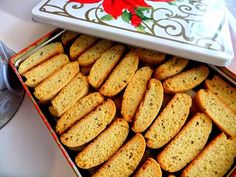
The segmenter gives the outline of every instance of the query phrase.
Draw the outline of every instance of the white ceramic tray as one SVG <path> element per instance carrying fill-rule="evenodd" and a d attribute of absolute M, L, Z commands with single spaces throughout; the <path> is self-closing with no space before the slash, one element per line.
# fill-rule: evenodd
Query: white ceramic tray
<path fill-rule="evenodd" d="M 33 18 L 36 21 L 48 23 L 63 28 L 116 41 L 155 50 L 174 55 L 220 66 L 225 66 L 229 65 L 233 57 L 233 53 L 227 18 L 225 18 L 225 7 L 224 0 L 134 0 L 77 0 L 80 2 L 73 2 L 69 0 L 43 0 L 32 10 Z"/>

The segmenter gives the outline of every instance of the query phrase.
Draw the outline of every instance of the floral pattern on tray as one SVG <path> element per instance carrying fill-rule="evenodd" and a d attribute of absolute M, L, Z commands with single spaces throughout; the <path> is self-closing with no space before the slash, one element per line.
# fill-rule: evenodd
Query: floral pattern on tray
<path fill-rule="evenodd" d="M 208 6 L 208 0 L 136 0 L 138 1 L 130 0 L 119 0 L 119 3 L 115 4 L 116 1 L 112 1 L 113 5 L 103 5 L 111 0 L 48 0 L 39 10 L 42 12 L 51 14 L 80 20 L 125 30 L 152 36 L 158 37 L 158 38 L 195 46 L 217 51 L 225 52 L 224 34 L 227 33 L 226 22 L 224 18 L 224 13 L 222 5 L 222 0 L 215 1 L 214 5 Z M 123 1 L 127 2 L 131 2 L 132 6 L 124 5 Z M 78 1 L 76 2 L 70 2 L 72 1 Z"/>

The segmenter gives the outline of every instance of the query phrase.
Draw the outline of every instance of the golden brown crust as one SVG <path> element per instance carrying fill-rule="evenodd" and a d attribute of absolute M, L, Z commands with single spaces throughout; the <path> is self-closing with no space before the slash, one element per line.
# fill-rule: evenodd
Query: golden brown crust
<path fill-rule="evenodd" d="M 92 142 L 88 145 L 77 155 L 75 160 L 77 165 L 81 168 L 86 169 L 88 169 L 96 166 L 102 163 L 107 160 L 121 147 L 125 140 L 129 132 L 129 126 L 127 122 L 123 119 L 122 118 L 118 118 L 106 129 Z"/>
<path fill-rule="evenodd" d="M 85 51 L 92 46 L 97 42 L 98 38 L 91 36 L 82 34 L 82 35 L 79 36 L 72 44 L 70 48 L 69 54 L 70 52 L 70 58 L 71 60 L 75 60 Z"/>
<path fill-rule="evenodd" d="M 182 58 L 178 57 L 174 57 L 169 60 L 161 65 L 157 67 L 154 73 L 154 77 L 159 80 L 164 80 L 177 74 L 181 72 L 187 65 L 189 61 L 189 60 Z"/>
<path fill-rule="evenodd" d="M 111 100 L 109 99 L 105 101 L 100 105 L 93 111 L 86 116 L 75 124 L 67 131 L 60 136 L 60 139 L 63 144 L 70 148 L 76 148 L 81 146 L 89 142 L 99 135 L 106 127 L 109 123 L 110 124 L 115 115 L 116 111 L 115 103 Z"/>
<path fill-rule="evenodd" d="M 209 90 L 200 89 L 197 93 L 196 92 L 195 98 L 197 105 L 199 109 L 207 114 L 213 121 L 218 127 L 220 129 L 230 136 L 236 136 L 236 126 L 235 122 L 236 118 L 236 113 L 234 112 L 223 102 L 213 93 Z"/>
<path fill-rule="evenodd" d="M 161 107 L 163 101 L 164 93 L 163 89 L 162 84 L 159 80 L 153 79 L 151 79 L 149 83 L 148 88 L 146 91 L 144 96 L 139 106 L 135 116 L 134 121 L 132 125 L 132 130 L 135 132 L 144 132 L 151 124 L 156 117 Z"/>
<path fill-rule="evenodd" d="M 198 113 L 193 116 L 193 117 L 182 129 L 175 137 L 161 152 L 157 157 L 157 161 L 158 161 L 162 169 L 169 172 L 175 172 L 180 170 L 185 167 L 188 163 L 194 159 L 204 147 L 207 141 L 212 129 L 212 124 L 211 120 L 206 114 L 202 113 Z"/>
<path fill-rule="evenodd" d="M 61 134 L 71 127 L 74 124 L 85 116 L 93 110 L 100 104 L 104 101 L 104 97 L 99 93 L 97 91 L 86 96 L 80 100 L 67 111 L 58 121 L 56 127 L 56 132 L 59 134 Z"/>
<path fill-rule="evenodd" d="M 192 89 L 198 85 L 206 79 L 209 73 L 209 68 L 204 65 L 200 65 L 196 67 L 186 71 L 180 73 L 172 77 L 165 80 L 163 84 L 163 86 L 165 93 L 177 93 L 184 92 L 188 90 Z"/>
<path fill-rule="evenodd" d="M 224 176 L 227 171 L 228 171 L 234 162 L 234 158 L 236 157 L 236 142 L 235 138 L 231 139 L 228 139 L 224 133 L 221 133 L 214 138 L 203 150 L 183 171 L 181 175 L 181 177 L 212 177 L 212 176 L 216 177 L 220 177 Z"/>
<path fill-rule="evenodd" d="M 138 55 L 134 52 L 133 53 L 132 51 L 128 53 L 115 68 L 111 73 L 105 82 L 101 87 L 99 91 L 102 94 L 106 96 L 111 97 L 116 95 L 121 91 L 122 91 L 132 78 L 136 71 L 138 67 L 139 59 Z"/>
<path fill-rule="evenodd" d="M 37 65 L 40 64 L 50 58 L 58 54 L 63 53 L 64 53 L 64 49 L 61 43 L 59 42 L 54 42 L 56 43 L 51 43 L 43 47 L 34 53 L 21 63 L 18 70 L 21 75 L 23 74 Z"/>
<path fill-rule="evenodd" d="M 131 122 L 133 121 L 133 116 L 134 118 L 137 109 L 142 99 L 147 88 L 147 86 L 152 74 L 152 70 L 148 67 L 142 67 L 135 73 L 131 80 L 128 84 L 123 95 L 122 105 L 121 112 L 122 115 L 126 121 Z"/>
<path fill-rule="evenodd" d="M 136 134 L 134 137 L 129 140 L 126 144 L 122 146 L 120 150 L 107 161 L 93 176 L 94 177 L 112 177 L 116 176 L 117 177 L 128 176 L 132 174 L 137 167 L 143 156 L 145 149 L 146 145 L 145 140 L 141 134 Z"/>
<path fill-rule="evenodd" d="M 236 112 L 236 88 L 231 86 L 217 75 L 215 75 L 212 79 L 212 80 L 207 79 L 205 82 L 205 84 L 206 88 L 210 90 L 226 104 L 227 104 L 227 106 L 235 112 Z"/>
<path fill-rule="evenodd" d="M 36 87 L 35 86 L 35 91 L 34 93 L 35 97 L 39 99 L 42 102 L 47 102 L 53 99 L 60 90 L 79 72 L 79 66 L 77 62 L 72 62 L 68 63 L 58 70 Z"/>
<path fill-rule="evenodd" d="M 182 93 L 177 93 L 171 100 L 158 116 L 150 127 L 145 134 L 145 137 L 147 142 L 147 146 L 154 149 L 160 148 L 166 144 L 177 134 L 184 124 L 188 116 L 192 101 L 191 97 L 189 95 Z"/>
<path fill-rule="evenodd" d="M 162 177 L 162 173 L 161 169 L 159 165 L 154 159 L 149 157 L 136 173 L 134 176 L 135 177 Z"/>

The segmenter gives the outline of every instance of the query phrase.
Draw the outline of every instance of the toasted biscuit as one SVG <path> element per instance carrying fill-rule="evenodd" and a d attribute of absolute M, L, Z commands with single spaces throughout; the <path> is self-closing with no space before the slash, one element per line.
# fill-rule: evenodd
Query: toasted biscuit
<path fill-rule="evenodd" d="M 88 75 L 89 83 L 95 88 L 96 88 L 100 87 L 103 82 L 107 77 L 112 70 L 119 61 L 122 55 L 125 50 L 125 47 L 122 45 L 115 45 L 103 53 L 101 56 L 95 63 L 91 68 L 89 76 Z"/>
<path fill-rule="evenodd" d="M 61 67 L 69 62 L 69 58 L 64 54 L 58 54 L 50 59 L 35 67 L 29 71 L 24 74 L 23 74 L 26 79 L 25 84 L 30 87 L 35 87 L 44 80 L 56 71 Z"/>
<path fill-rule="evenodd" d="M 196 97 L 196 102 L 200 110 L 201 110 L 207 114 L 219 128 L 227 134 L 231 136 L 236 136 L 236 113 L 233 111 L 223 102 L 213 93 L 209 90 L 205 90 L 201 89 L 196 94 L 195 99 Z"/>
<path fill-rule="evenodd" d="M 78 73 L 59 93 L 51 102 L 52 105 L 49 108 L 50 113 L 54 116 L 57 117 L 59 117 L 64 113 L 80 99 L 86 95 L 88 93 L 89 89 L 89 85 L 87 79 L 88 78 L 80 73 Z"/>
<path fill-rule="evenodd" d="M 140 134 L 136 134 L 135 136 L 124 145 L 122 146 L 120 150 L 107 161 L 93 176 L 94 177 L 122 177 L 131 175 L 137 167 L 143 156 L 145 150 L 146 144 L 144 139 L 142 135 Z"/>
<path fill-rule="evenodd" d="M 160 167 L 158 163 L 152 158 L 148 158 L 138 171 L 136 173 L 134 176 L 135 177 L 162 177 L 162 172 Z"/>
<path fill-rule="evenodd" d="M 42 102 L 46 102 L 52 100 L 61 89 L 79 72 L 79 66 L 77 62 L 71 62 L 69 63 L 68 63 L 58 70 L 36 87 L 35 86 L 35 91 L 34 93 L 35 97 L 39 99 Z"/>
<path fill-rule="evenodd" d="M 134 122 L 133 122 L 132 126 L 132 130 L 135 132 L 144 132 L 151 124 L 156 117 L 162 105 L 164 94 L 163 88 L 161 82 L 155 79 L 151 79 L 149 83 L 148 88 L 140 105 L 135 116 Z"/>
<path fill-rule="evenodd" d="M 182 58 L 178 57 L 174 57 L 169 60 L 156 68 L 154 75 L 155 78 L 159 80 L 164 80 L 177 74 L 181 72 L 187 65 L 189 60 Z"/>
<path fill-rule="evenodd" d="M 222 133 L 219 135 L 210 142 L 197 157 L 197 158 L 188 165 L 184 170 L 181 175 L 181 177 L 220 177 L 224 176 L 233 164 L 234 163 L 234 159 L 236 156 L 236 139 L 228 139 L 224 133 Z"/>
<path fill-rule="evenodd" d="M 127 122 L 125 120 L 120 118 L 121 119 L 117 119 L 106 129 L 92 142 L 87 146 L 77 155 L 75 160 L 77 165 L 81 168 L 86 169 L 88 169 L 96 166 L 102 163 L 107 160 L 121 147 L 129 133 L 129 126 Z"/>
<path fill-rule="evenodd" d="M 131 122 L 133 117 L 134 117 L 137 109 L 142 99 L 147 87 L 147 85 L 150 79 L 152 74 L 152 70 L 148 67 L 143 67 L 139 69 L 132 78 L 126 88 L 123 96 L 121 112 L 122 115 L 126 121 Z"/>
<path fill-rule="evenodd" d="M 121 91 L 122 91 L 132 78 L 136 71 L 138 67 L 139 60 L 138 56 L 134 51 L 133 53 L 132 51 L 127 54 L 115 68 L 109 76 L 108 78 L 102 86 L 99 91 L 102 94 L 106 96 L 111 97 L 116 95 Z"/>
<path fill-rule="evenodd" d="M 145 137 L 147 140 L 147 146 L 154 149 L 159 148 L 160 148 L 166 144 L 177 134 L 184 124 L 188 116 L 192 101 L 191 97 L 186 94 L 182 93 L 177 93 L 171 100 L 155 120 L 154 122 L 151 126 L 147 131 L 145 135 Z"/>
<path fill-rule="evenodd" d="M 114 102 L 109 99 L 105 101 L 100 105 L 93 111 L 86 116 L 75 124 L 67 131 L 60 136 L 60 139 L 63 144 L 70 148 L 74 149 L 79 147 L 92 140 L 101 133 L 112 120 L 114 117 L 116 112 L 116 108 Z"/>
<path fill-rule="evenodd" d="M 80 66 L 85 67 L 92 66 L 95 62 L 102 54 L 104 52 L 112 46 L 113 42 L 108 40 L 101 40 L 97 42 L 94 46 L 90 48 L 86 51 L 80 56 L 79 55 L 78 61 L 80 65 Z"/>
<path fill-rule="evenodd" d="M 186 71 L 180 73 L 164 81 L 163 86 L 165 93 L 175 93 L 184 92 L 188 90 L 192 89 L 198 85 L 206 79 L 209 73 L 209 69 L 204 65 L 200 65 L 196 67 Z"/>
<path fill-rule="evenodd" d="M 194 116 L 183 128 L 178 134 L 161 152 L 157 157 L 157 161 L 158 161 L 162 169 L 169 172 L 175 172 L 180 170 L 185 167 L 188 163 L 194 159 L 204 147 L 207 142 L 209 135 L 211 132 L 212 128 L 212 124 L 211 120 L 206 114 L 202 113 L 198 113 L 194 115 Z"/>
<path fill-rule="evenodd" d="M 18 70 L 20 74 L 23 74 L 37 65 L 42 63 L 48 59 L 54 56 L 55 55 L 62 53 L 64 53 L 64 49 L 61 43 L 60 42 L 56 42 L 54 43 L 50 43 L 38 50 L 21 63 Z"/>
<path fill-rule="evenodd" d="M 100 104 L 104 101 L 104 97 L 99 93 L 97 91 L 86 96 L 80 100 L 67 111 L 58 121 L 56 127 L 56 132 L 59 134 L 61 134 L 71 127 L 71 126 L 89 113 L 93 110 Z"/>
<path fill-rule="evenodd" d="M 70 48 L 70 52 L 69 50 L 70 55 L 70 59 L 72 60 L 76 60 L 82 53 L 95 44 L 98 39 L 98 38 L 91 36 L 82 34 L 82 35 L 79 36 L 72 44 Z"/>

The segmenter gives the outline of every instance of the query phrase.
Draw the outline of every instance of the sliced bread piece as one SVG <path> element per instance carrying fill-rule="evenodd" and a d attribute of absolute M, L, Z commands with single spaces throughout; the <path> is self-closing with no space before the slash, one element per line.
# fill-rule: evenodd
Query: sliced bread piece
<path fill-rule="evenodd" d="M 192 89 L 198 85 L 206 79 L 209 73 L 209 68 L 204 65 L 200 65 L 191 69 L 180 73 L 164 81 L 163 85 L 165 93 L 173 93 L 184 92 L 188 90 Z"/>
<path fill-rule="evenodd" d="M 136 71 L 138 67 L 139 59 L 138 55 L 135 52 L 131 51 L 121 60 L 121 61 L 115 68 L 109 76 L 108 78 L 102 86 L 99 91 L 102 94 L 106 96 L 111 97 L 116 95 L 121 91 L 122 91 L 132 78 Z"/>
<path fill-rule="evenodd" d="M 88 95 L 81 99 L 66 112 L 58 121 L 56 127 L 56 132 L 59 134 L 61 134 L 71 127 L 75 123 L 85 116 L 93 110 L 100 104 L 104 101 L 104 97 L 98 92 L 95 92 Z"/>
<path fill-rule="evenodd" d="M 63 114 L 80 99 L 86 95 L 88 95 L 87 94 L 89 90 L 89 85 L 87 79 L 88 78 L 80 73 L 78 73 L 59 93 L 51 102 L 52 105 L 49 108 L 50 113 L 54 116 L 56 117 L 60 117 Z"/>
<path fill-rule="evenodd" d="M 165 56 L 165 54 L 160 52 L 147 49 L 142 48 L 138 48 L 136 49 L 140 59 L 142 62 L 153 65 L 154 64 L 158 64 L 162 63 L 165 59 L 166 54 Z"/>
<path fill-rule="evenodd" d="M 70 52 L 70 58 L 71 60 L 75 60 L 85 51 L 92 46 L 97 42 L 98 38 L 91 36 L 82 34 L 82 35 L 79 36 L 72 44 L 70 48 L 69 54 Z"/>
<path fill-rule="evenodd" d="M 160 148 L 166 144 L 177 134 L 184 124 L 187 118 L 192 104 L 192 100 L 190 96 L 186 94 L 182 93 L 177 93 L 162 111 L 151 126 L 147 131 L 145 135 L 145 137 L 147 140 L 147 146 L 154 149 Z"/>
<path fill-rule="evenodd" d="M 160 167 L 158 163 L 152 158 L 148 158 L 138 171 L 136 173 L 134 176 L 135 177 L 162 177 L 162 172 Z"/>
<path fill-rule="evenodd" d="M 133 138 L 129 140 L 126 144 L 122 146 L 120 150 L 107 161 L 93 176 L 94 177 L 122 177 L 131 175 L 137 167 L 143 156 L 145 149 L 146 145 L 145 140 L 141 134 L 136 134 Z"/>
<path fill-rule="evenodd" d="M 61 89 L 79 72 L 79 64 L 76 62 L 71 62 L 69 63 L 68 63 L 58 70 L 36 87 L 35 86 L 35 91 L 34 93 L 35 97 L 39 99 L 42 102 L 46 102 L 52 100 Z"/>
<path fill-rule="evenodd" d="M 106 161 L 116 152 L 117 152 L 124 142 L 128 135 L 129 131 L 129 126 L 127 122 L 123 119 L 119 118 L 120 119 L 117 119 L 106 129 L 92 142 L 81 151 L 76 157 L 75 161 L 79 168 L 88 169 L 99 165 Z"/>
<path fill-rule="evenodd" d="M 50 59 L 35 67 L 29 71 L 23 74 L 23 75 L 26 79 L 25 84 L 30 87 L 35 87 L 44 80 L 52 74 L 61 67 L 67 63 L 69 63 L 69 59 L 67 55 L 65 54 L 58 54 Z"/>
<path fill-rule="evenodd" d="M 169 172 L 176 172 L 182 169 L 197 156 L 204 147 L 207 142 L 209 135 L 211 132 L 212 128 L 212 124 L 211 120 L 206 114 L 202 113 L 198 113 L 193 116 L 193 117 L 183 128 L 178 134 L 161 152 L 157 157 L 157 161 L 158 161 L 162 169 Z"/>
<path fill-rule="evenodd" d="M 100 105 L 93 111 L 86 116 L 75 124 L 67 131 L 63 133 L 60 137 L 61 142 L 68 147 L 74 149 L 79 147 L 92 140 L 103 131 L 106 127 L 111 122 L 114 117 L 116 112 L 116 108 L 114 102 L 109 99 L 105 101 Z"/>
<path fill-rule="evenodd" d="M 181 175 L 181 177 L 223 177 L 233 164 L 234 163 L 234 159 L 236 156 L 236 139 L 228 139 L 224 133 L 222 133 L 219 135 L 211 141 L 197 157 L 197 158 L 188 165 L 184 170 Z"/>
<path fill-rule="evenodd" d="M 55 55 L 62 53 L 64 53 L 64 49 L 61 43 L 60 42 L 56 42 L 54 43 L 50 43 L 38 50 L 21 63 L 18 70 L 20 74 L 23 74 L 34 67 L 35 66 L 54 56 Z"/>
<path fill-rule="evenodd" d="M 212 80 L 208 80 L 208 78 L 205 82 L 206 87 L 212 92 L 218 96 L 221 100 L 227 104 L 227 106 L 235 112 L 236 112 L 236 88 L 231 86 L 222 79 L 217 75 L 215 75 Z"/>
<path fill-rule="evenodd" d="M 156 68 L 154 75 L 155 78 L 159 80 L 164 80 L 177 74 L 181 72 L 187 65 L 189 61 L 189 60 L 183 58 L 177 57 L 175 56 L 166 62 Z"/>
<path fill-rule="evenodd" d="M 125 50 L 125 47 L 122 45 L 115 45 L 103 53 L 100 58 L 99 58 L 91 68 L 89 76 L 88 75 L 89 83 L 95 88 L 96 88 L 100 87 L 103 82 L 107 77 L 112 70 L 119 61 Z"/>
<path fill-rule="evenodd" d="M 125 120 L 129 122 L 132 122 L 135 115 L 137 109 L 142 99 L 147 88 L 147 85 L 150 79 L 152 74 L 152 70 L 148 67 L 142 67 L 137 71 L 128 84 L 125 90 L 123 97 L 122 104 L 121 113 Z"/>
<path fill-rule="evenodd" d="M 62 42 L 64 46 L 68 46 L 67 45 L 78 37 L 79 33 L 71 31 L 67 31 L 63 33 L 61 39 Z"/>
<path fill-rule="evenodd" d="M 101 56 L 101 54 L 111 47 L 113 43 L 112 41 L 107 40 L 103 39 L 103 40 L 98 41 L 94 46 L 90 48 L 86 51 L 80 56 L 79 55 L 78 61 L 80 65 L 80 66 L 87 67 L 93 65 L 97 59 Z"/>
<path fill-rule="evenodd" d="M 153 79 L 151 79 L 149 83 L 148 88 L 142 101 L 136 113 L 134 121 L 132 125 L 132 130 L 135 132 L 144 132 L 151 124 L 157 115 L 162 105 L 164 94 L 162 84 L 159 80 Z"/>
<path fill-rule="evenodd" d="M 196 94 L 196 102 L 200 110 L 206 113 L 213 121 L 219 128 L 227 134 L 231 136 L 236 136 L 236 113 L 230 109 L 227 105 L 218 98 L 214 93 L 209 90 L 205 90 L 201 89 Z"/>

